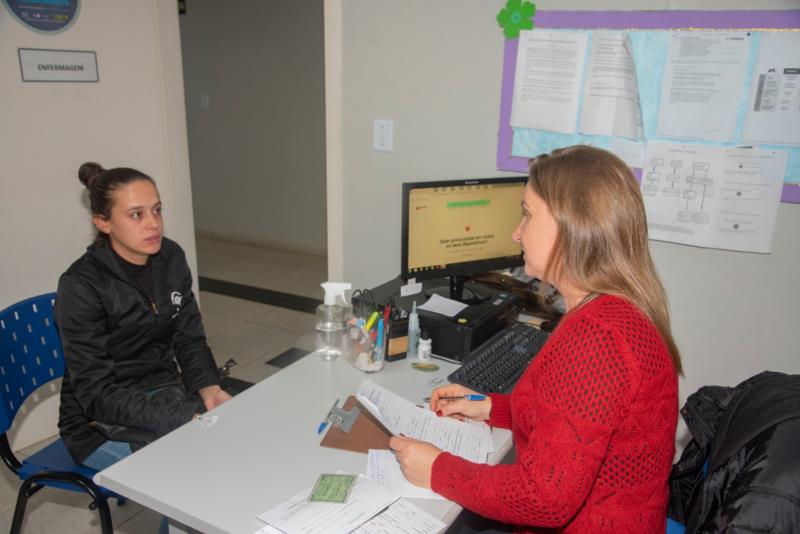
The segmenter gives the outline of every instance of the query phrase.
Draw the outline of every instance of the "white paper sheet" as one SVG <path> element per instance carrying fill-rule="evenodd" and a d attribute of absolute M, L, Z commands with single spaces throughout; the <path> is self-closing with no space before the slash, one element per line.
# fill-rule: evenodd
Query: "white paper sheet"
<path fill-rule="evenodd" d="M 444 530 L 446 524 L 404 499 L 399 499 L 383 512 L 356 529 L 353 534 L 435 534 Z"/>
<path fill-rule="evenodd" d="M 746 31 L 682 31 L 672 33 L 664 76 L 657 130 L 659 136 L 710 140 L 715 141 L 731 141 L 734 135 L 737 115 L 742 97 L 751 38 Z"/>
<path fill-rule="evenodd" d="M 769 253 L 787 160 L 787 152 L 740 148 L 730 148 L 660 142 L 648 142 L 641 187 L 647 214 L 649 238 L 705 247 L 764 253 Z"/>
<path fill-rule="evenodd" d="M 488 454 L 494 450 L 490 427 L 487 424 L 470 421 L 461 422 L 449 417 L 439 417 L 429 410 L 423 409 L 369 380 L 363 380 L 357 393 L 358 400 L 367 409 L 394 435 L 402 434 L 409 437 L 432 443 L 441 449 L 476 463 L 486 463 Z"/>
<path fill-rule="evenodd" d="M 511 116 L 511 127 L 535 128 L 564 133 L 574 133 L 576 124 L 581 82 L 586 53 L 588 34 L 584 32 L 560 32 L 541 30 L 520 31 L 517 57 Z"/>
<path fill-rule="evenodd" d="M 394 502 L 398 497 L 373 481 L 359 476 L 346 503 L 312 502 L 308 500 L 312 487 L 306 490 L 270 510 L 259 515 L 258 519 L 287 533 L 318 534 L 346 534 L 354 530 Z"/>
<path fill-rule="evenodd" d="M 749 96 L 749 103 L 743 131 L 743 139 L 750 142 L 800 145 L 800 32 L 790 31 L 786 32 L 766 32 L 762 33 Z"/>
<path fill-rule="evenodd" d="M 450 317 L 454 317 L 463 310 L 468 307 L 466 304 L 452 299 L 446 298 L 435 293 L 422 305 L 417 307 L 418 310 L 428 311 L 438 313 Z"/>
<path fill-rule="evenodd" d="M 420 487 L 413 484 L 406 479 L 393 452 L 388 450 L 372 450 L 368 450 L 366 476 L 380 485 L 401 497 L 412 498 L 439 499 L 445 498 L 429 489 Z"/>
<path fill-rule="evenodd" d="M 646 143 L 638 141 L 634 141 L 623 139 L 612 139 L 609 140 L 609 150 L 623 160 L 629 167 L 642 168 L 644 163 Z"/>
<path fill-rule="evenodd" d="M 580 123 L 580 132 L 584 134 L 597 135 L 610 135 L 638 139 L 643 137 L 642 118 L 634 64 L 626 32 L 613 31 L 595 31 L 592 35 L 583 92 L 583 104 Z"/>

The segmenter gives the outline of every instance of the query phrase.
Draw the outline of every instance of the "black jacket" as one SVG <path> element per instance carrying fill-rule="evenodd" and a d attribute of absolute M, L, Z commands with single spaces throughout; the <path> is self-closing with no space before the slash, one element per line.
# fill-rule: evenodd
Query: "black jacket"
<path fill-rule="evenodd" d="M 705 386 L 690 396 L 681 413 L 694 438 L 685 449 L 679 462 L 674 465 L 670 477 L 670 494 L 669 516 L 686 525 L 686 534 L 715 533 L 739 534 L 760 532 L 781 533 L 800 533 L 800 413 L 800 375 L 764 372 L 749 379 L 735 387 Z M 707 476 L 703 471 L 707 463 Z"/>
<path fill-rule="evenodd" d="M 193 394 L 203 387 L 220 383 L 211 351 L 207 345 L 198 307 L 192 291 L 191 274 L 182 249 L 175 243 L 165 238 L 159 253 L 151 257 L 154 286 L 154 302 L 150 302 L 118 264 L 109 245 L 103 243 L 91 246 L 60 278 L 55 306 L 55 317 L 64 349 L 66 369 L 62 385 L 59 424 L 60 433 L 69 451 L 77 462 L 81 462 L 107 439 L 89 424 L 94 421 L 111 425 L 122 425 L 160 436 L 189 421 L 194 414 L 203 410 L 199 396 L 152 395 L 153 390 L 175 381 L 180 373 L 186 392 Z"/>

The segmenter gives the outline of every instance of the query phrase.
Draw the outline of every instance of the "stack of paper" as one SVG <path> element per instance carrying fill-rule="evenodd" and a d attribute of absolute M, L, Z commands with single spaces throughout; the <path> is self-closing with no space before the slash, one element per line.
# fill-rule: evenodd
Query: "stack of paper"
<path fill-rule="evenodd" d="M 313 502 L 309 500 L 310 488 L 257 517 L 268 525 L 256 533 L 268 533 L 281 532 L 289 534 L 346 534 L 352 532 L 363 534 L 374 534 L 390 532 L 400 534 L 434 534 L 443 530 L 446 525 L 434 517 L 408 502 L 398 498 L 395 494 L 381 487 L 374 482 L 365 478 L 358 478 L 346 503 Z"/>

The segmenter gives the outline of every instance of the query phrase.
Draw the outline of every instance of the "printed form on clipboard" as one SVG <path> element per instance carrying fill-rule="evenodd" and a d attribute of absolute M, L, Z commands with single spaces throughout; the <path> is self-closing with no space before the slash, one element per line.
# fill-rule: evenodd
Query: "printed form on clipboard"
<path fill-rule="evenodd" d="M 432 443 L 442 450 L 477 463 L 486 463 L 488 454 L 495 451 L 490 427 L 484 423 L 470 421 L 462 422 L 451 418 L 439 417 L 429 410 L 420 408 L 410 401 L 388 390 L 369 380 L 364 380 L 359 387 L 356 397 L 361 404 L 383 425 L 394 435 L 402 434 L 408 437 Z"/>

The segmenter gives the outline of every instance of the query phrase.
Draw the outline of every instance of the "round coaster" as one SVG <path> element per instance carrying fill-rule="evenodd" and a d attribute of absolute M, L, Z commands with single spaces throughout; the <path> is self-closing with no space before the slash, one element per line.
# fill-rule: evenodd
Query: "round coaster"
<path fill-rule="evenodd" d="M 414 369 L 425 372 L 431 372 L 439 370 L 439 366 L 437 364 L 429 362 L 413 362 L 411 365 Z"/>

